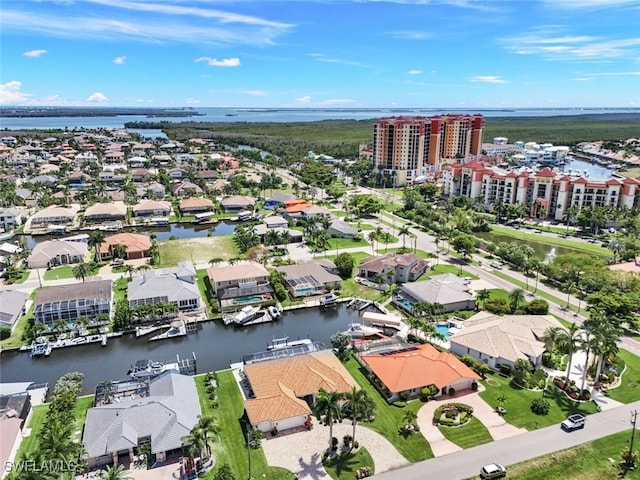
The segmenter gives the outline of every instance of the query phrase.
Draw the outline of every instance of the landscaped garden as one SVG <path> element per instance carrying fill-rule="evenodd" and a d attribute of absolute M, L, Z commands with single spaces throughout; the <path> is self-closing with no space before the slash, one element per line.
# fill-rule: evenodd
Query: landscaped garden
<path fill-rule="evenodd" d="M 602 393 L 615 400 L 625 403 L 630 403 L 636 401 L 640 398 L 640 357 L 637 356 L 625 350 L 619 350 L 617 357 L 618 362 L 617 373 L 622 375 L 620 385 L 614 388 L 602 391 Z"/>
<path fill-rule="evenodd" d="M 352 480 L 356 478 L 364 478 L 374 473 L 374 460 L 366 449 L 362 447 L 356 450 L 345 450 L 334 457 L 323 461 L 323 465 L 330 477 L 334 480 Z"/>
<path fill-rule="evenodd" d="M 565 393 L 554 385 L 549 384 L 545 390 L 535 391 L 520 387 L 513 383 L 511 378 L 507 378 L 493 371 L 481 382 L 486 388 L 478 394 L 486 402 L 493 407 L 503 406 L 505 410 L 504 419 L 514 426 L 531 430 L 562 422 L 569 414 L 576 413 L 590 414 L 599 411 L 594 402 L 577 402 L 568 397 Z M 547 414 L 539 415 L 532 412 L 532 405 L 535 400 L 543 400 L 549 403 L 549 409 Z"/>
<path fill-rule="evenodd" d="M 418 430 L 408 435 L 403 427 L 406 423 L 407 410 L 417 415 L 417 411 L 425 404 L 419 400 L 412 401 L 403 406 L 389 405 L 386 400 L 372 384 L 365 375 L 359 363 L 352 356 L 344 365 L 362 389 L 366 390 L 369 397 L 374 401 L 376 414 L 375 419 L 370 422 L 361 422 L 361 424 L 381 434 L 411 463 L 433 458 L 433 454 L 430 446 L 422 434 Z"/>

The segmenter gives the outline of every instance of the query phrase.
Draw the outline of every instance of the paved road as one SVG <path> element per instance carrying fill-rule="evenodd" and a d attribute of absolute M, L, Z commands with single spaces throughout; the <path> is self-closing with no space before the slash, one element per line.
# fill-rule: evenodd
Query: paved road
<path fill-rule="evenodd" d="M 459 452 L 417 463 L 410 466 L 376 475 L 376 480 L 423 480 L 427 478 L 453 480 L 464 479 L 477 476 L 482 465 L 495 462 L 510 465 L 585 443 L 615 433 L 630 429 L 630 411 L 640 409 L 640 401 L 617 408 L 588 416 L 585 429 L 567 433 L 563 431 L 556 425 L 482 445 Z"/>

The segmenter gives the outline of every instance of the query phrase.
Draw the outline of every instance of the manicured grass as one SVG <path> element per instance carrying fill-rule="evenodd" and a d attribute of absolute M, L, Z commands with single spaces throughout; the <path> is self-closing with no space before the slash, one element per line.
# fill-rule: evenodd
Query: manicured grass
<path fill-rule="evenodd" d="M 472 417 L 470 421 L 463 425 L 459 426 L 451 427 L 439 425 L 438 428 L 441 433 L 450 441 L 454 443 L 463 449 L 472 447 L 493 441 L 493 439 L 484 425 L 476 417 Z"/>
<path fill-rule="evenodd" d="M 530 410 L 531 401 L 542 396 L 540 391 L 532 391 L 512 386 L 510 380 L 495 373 L 487 375 L 487 379 L 481 382 L 486 388 L 478 395 L 494 408 L 498 406 L 497 397 L 503 394 L 507 397 L 504 406 L 507 412 L 504 416 L 505 420 L 514 426 L 531 430 L 559 423 L 565 419 L 569 414 L 576 413 L 590 414 L 599 411 L 594 402 L 575 402 L 568 397 L 551 383 L 544 392 L 544 398 L 550 402 L 551 407 L 548 415 L 536 415 Z"/>
<path fill-rule="evenodd" d="M 197 269 L 196 272 L 196 281 L 202 297 L 205 301 L 205 305 L 207 313 L 207 318 L 212 318 L 212 311 L 215 309 L 217 312 L 217 301 L 211 292 L 211 288 L 206 269 Z"/>
<path fill-rule="evenodd" d="M 25 437 L 20 445 L 16 458 L 18 459 L 31 454 L 37 451 L 39 446 L 39 441 L 41 433 L 43 430 L 47 412 L 49 408 L 49 405 L 46 404 L 40 405 L 33 408 L 31 418 L 27 426 L 30 431 L 29 436 Z"/>
<path fill-rule="evenodd" d="M 218 257 L 227 260 L 237 256 L 237 249 L 232 235 L 226 235 L 201 238 L 195 238 L 170 240 L 159 242 L 160 262 L 160 267 L 176 266 L 180 261 L 191 260 L 195 263 L 207 263 L 211 258 Z"/>
<path fill-rule="evenodd" d="M 417 412 L 424 404 L 417 400 L 408 403 L 406 407 L 402 408 L 390 405 L 386 401 L 367 379 L 363 370 L 354 358 L 350 358 L 344 365 L 362 389 L 366 390 L 369 396 L 374 402 L 376 406 L 376 412 L 375 419 L 371 422 L 363 422 L 362 424 L 381 434 L 411 463 L 433 458 L 433 453 L 429 444 L 420 431 L 404 437 L 400 432 L 403 423 L 403 418 L 407 409 Z"/>
<path fill-rule="evenodd" d="M 364 259 L 369 257 L 373 255 L 366 252 L 355 251 L 357 252 L 348 252 L 354 260 L 354 265 L 357 269 L 357 267 L 363 259 Z M 326 257 L 323 255 L 315 255 L 314 258 L 326 258 L 330 260 L 334 261 L 338 254 L 331 254 L 328 253 Z"/>
<path fill-rule="evenodd" d="M 358 240 L 359 239 L 339 238 L 331 238 L 328 243 L 329 247 L 328 250 L 345 249 L 367 246 L 369 245 L 368 241 L 363 238 Z"/>
<path fill-rule="evenodd" d="M 622 381 L 619 387 L 606 391 L 606 395 L 615 400 L 625 403 L 630 403 L 636 401 L 640 398 L 640 358 L 626 350 L 619 350 L 618 357 L 624 361 L 626 365 L 626 369 L 622 376 Z"/>
<path fill-rule="evenodd" d="M 43 277 L 44 280 L 51 280 L 66 279 L 75 278 L 73 273 L 73 269 L 75 265 L 66 265 L 58 267 L 45 271 Z M 90 271 L 90 275 L 94 275 L 98 273 L 98 268 L 95 268 Z"/>
<path fill-rule="evenodd" d="M 367 466 L 371 468 L 372 472 L 375 472 L 374 462 L 368 451 L 364 448 L 352 451 L 342 451 L 334 458 L 323 461 L 323 465 L 329 476 L 335 480 L 352 480 L 356 477 L 356 473 L 359 468 Z"/>
<path fill-rule="evenodd" d="M 219 403 L 219 408 L 215 409 L 211 408 L 206 388 L 204 375 L 197 376 L 195 379 L 203 416 L 213 416 L 220 429 L 220 433 L 213 440 L 211 447 L 213 452 L 216 456 L 216 465 L 228 464 L 231 468 L 236 479 L 248 479 L 248 460 L 244 430 L 242 422 L 244 415 L 244 406 L 241 394 L 231 370 L 217 372 L 218 387 L 216 389 L 216 398 Z M 254 479 L 264 478 L 276 480 L 290 480 L 294 478 L 293 474 L 287 470 L 279 467 L 268 467 L 262 448 L 251 450 L 251 472 Z M 210 472 L 203 478 L 212 479 L 216 469 Z"/>
<path fill-rule="evenodd" d="M 79 397 L 76 404 L 74 408 L 75 426 L 72 439 L 80 441 L 81 440 L 82 430 L 86 419 L 86 415 L 89 408 L 93 406 L 94 399 L 94 395 L 89 395 L 87 396 Z"/>
<path fill-rule="evenodd" d="M 460 269 L 458 266 L 440 263 L 440 264 L 434 266 L 427 272 L 429 277 L 440 274 L 449 273 L 458 276 L 466 277 L 467 276 L 473 280 L 477 280 L 479 277 L 476 275 L 466 271 L 462 268 L 462 274 L 460 274 Z M 430 258 L 428 257 L 422 257 L 425 258 Z"/>
<path fill-rule="evenodd" d="M 0 342 L 2 349 L 19 347 L 28 343 L 22 339 L 29 324 L 29 318 L 32 318 L 35 305 L 32 303 L 27 313 L 19 318 L 15 327 L 10 337 Z M 37 288 L 30 294 L 30 299 L 33 300 L 36 293 L 41 289 Z"/>
<path fill-rule="evenodd" d="M 30 270 L 23 270 L 20 272 L 20 276 L 12 281 L 11 284 L 21 284 L 25 282 L 29 277 L 31 272 Z"/>
<path fill-rule="evenodd" d="M 406 253 L 414 253 L 418 256 L 423 259 L 428 259 L 433 258 L 433 256 L 427 252 L 426 252 L 422 250 L 417 250 L 413 251 L 410 247 L 408 239 L 406 248 L 410 250 Z M 387 253 L 397 252 L 402 250 L 402 247 L 398 248 L 391 248 L 387 249 Z M 381 255 L 384 254 L 384 249 L 379 249 L 377 253 Z"/>
<path fill-rule="evenodd" d="M 342 281 L 340 293 L 340 297 L 350 297 L 354 296 L 373 300 L 380 301 L 384 292 L 379 290 L 362 285 L 358 283 L 352 278 Z"/>
<path fill-rule="evenodd" d="M 596 480 L 621 478 L 620 471 L 617 466 L 621 460 L 620 452 L 628 447 L 631 434 L 630 430 L 602 438 L 579 446 L 550 454 L 513 465 L 508 466 L 508 478 L 516 478 L 520 480 Z M 631 480 L 640 480 L 640 470 L 626 472 L 625 478 Z M 615 463 L 610 463 L 609 458 L 613 459 Z"/>
<path fill-rule="evenodd" d="M 126 300 L 127 286 L 130 280 L 127 276 L 116 280 L 113 282 L 113 287 L 112 287 L 114 298 L 114 305 L 121 300 Z"/>

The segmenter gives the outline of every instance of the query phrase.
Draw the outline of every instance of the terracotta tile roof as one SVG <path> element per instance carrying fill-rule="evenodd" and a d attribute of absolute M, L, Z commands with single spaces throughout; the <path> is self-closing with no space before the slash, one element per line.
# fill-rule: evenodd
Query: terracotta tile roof
<path fill-rule="evenodd" d="M 314 395 L 322 388 L 328 391 L 335 391 L 343 393 L 349 392 L 357 384 L 331 350 L 322 350 L 315 352 L 264 362 L 246 365 L 245 370 L 256 398 L 245 401 L 245 406 L 250 422 L 254 424 L 266 421 L 277 421 L 311 413 L 310 407 L 302 398 L 308 395 Z"/>
<path fill-rule="evenodd" d="M 223 265 L 213 265 L 208 271 L 208 276 L 211 282 L 215 283 L 216 282 L 235 281 L 258 278 L 269 276 L 269 272 L 260 264 L 256 262 L 250 261 L 248 262 L 231 266 Z"/>
<path fill-rule="evenodd" d="M 105 238 L 105 240 L 100 244 L 99 251 L 102 254 L 108 253 L 111 247 L 120 244 L 127 246 L 127 253 L 148 252 L 151 246 L 151 238 L 147 235 L 131 233 L 119 233 Z"/>
<path fill-rule="evenodd" d="M 362 359 L 391 392 L 399 392 L 434 384 L 440 389 L 452 383 L 461 378 L 480 379 L 478 375 L 465 365 L 452 354 L 438 351 L 431 344 L 423 344 L 409 350 L 401 350 L 397 352 L 388 352 L 376 354 L 364 355 Z"/>

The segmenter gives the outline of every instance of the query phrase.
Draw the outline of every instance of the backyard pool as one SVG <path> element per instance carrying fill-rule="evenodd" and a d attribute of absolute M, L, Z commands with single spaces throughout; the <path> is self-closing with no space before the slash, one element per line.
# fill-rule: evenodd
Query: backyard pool
<path fill-rule="evenodd" d="M 306 288 L 295 290 L 296 293 L 295 296 L 303 296 L 318 293 L 316 289 L 317 288 L 310 287 L 312 288 Z"/>
<path fill-rule="evenodd" d="M 399 298 L 395 301 L 398 303 L 408 310 L 408 311 L 412 311 L 414 305 L 406 299 L 404 298 Z"/>
<path fill-rule="evenodd" d="M 252 297 L 247 297 L 241 298 L 234 300 L 234 304 L 239 305 L 261 302 L 263 300 L 262 296 L 250 296 Z"/>

